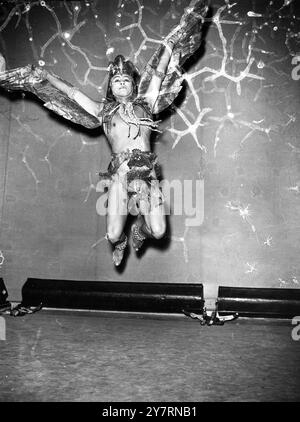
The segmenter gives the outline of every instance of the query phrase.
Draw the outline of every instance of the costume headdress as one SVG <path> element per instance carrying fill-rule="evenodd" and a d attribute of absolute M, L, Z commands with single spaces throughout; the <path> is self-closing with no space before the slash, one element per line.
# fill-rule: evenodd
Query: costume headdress
<path fill-rule="evenodd" d="M 110 62 L 108 68 L 109 72 L 108 85 L 106 97 L 109 100 L 115 100 L 115 99 L 112 93 L 111 86 L 111 80 L 114 76 L 119 75 L 125 75 L 130 76 L 133 82 L 133 97 L 137 97 L 138 83 L 139 85 L 140 76 L 139 72 L 135 65 L 130 61 L 125 59 L 123 55 L 117 55 L 113 62 Z"/>

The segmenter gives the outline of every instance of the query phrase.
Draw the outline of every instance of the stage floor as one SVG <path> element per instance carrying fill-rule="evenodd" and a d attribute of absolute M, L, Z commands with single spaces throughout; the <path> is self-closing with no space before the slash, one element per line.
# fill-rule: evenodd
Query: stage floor
<path fill-rule="evenodd" d="M 300 341 L 292 340 L 291 334 L 293 326 L 289 320 L 239 319 L 221 326 L 202 326 L 196 321 L 183 316 L 137 314 L 51 310 L 44 310 L 20 318 L 4 315 L 6 326 L 6 340 L 0 340 L 0 401 L 97 401 L 101 402 L 134 401 L 174 401 L 179 402 L 198 401 L 300 401 Z"/>

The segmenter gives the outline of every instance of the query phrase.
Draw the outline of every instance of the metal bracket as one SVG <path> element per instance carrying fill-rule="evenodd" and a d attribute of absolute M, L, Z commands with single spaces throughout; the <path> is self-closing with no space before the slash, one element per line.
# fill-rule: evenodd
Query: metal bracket
<path fill-rule="evenodd" d="M 229 315 L 225 315 L 223 316 L 219 315 L 217 308 L 215 310 L 209 311 L 204 307 L 203 312 L 199 314 L 194 312 L 186 311 L 188 310 L 183 310 L 183 313 L 187 316 L 193 319 L 195 319 L 199 321 L 201 325 L 209 325 L 207 326 L 216 325 L 224 325 L 225 323 L 226 322 L 234 320 L 238 318 L 238 313 L 231 314 Z"/>

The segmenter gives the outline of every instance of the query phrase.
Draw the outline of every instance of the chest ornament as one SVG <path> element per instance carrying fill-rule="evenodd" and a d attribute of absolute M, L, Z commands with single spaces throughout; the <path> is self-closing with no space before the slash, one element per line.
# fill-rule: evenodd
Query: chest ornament
<path fill-rule="evenodd" d="M 133 101 L 125 104 L 115 102 L 108 105 L 110 106 L 104 107 L 103 122 L 106 126 L 109 133 L 111 126 L 111 120 L 113 116 L 118 110 L 120 118 L 128 125 L 128 137 L 132 136 L 131 135 L 131 126 L 134 126 L 136 129 L 136 133 L 132 139 L 136 139 L 140 135 L 141 127 L 142 126 L 146 127 L 154 131 L 161 132 L 158 127 L 160 121 L 154 121 L 149 117 L 143 117 L 141 118 L 136 115 L 134 108 L 135 105 L 138 105 L 147 112 L 147 114 L 151 116 L 151 113 L 147 104 L 139 100 Z"/>

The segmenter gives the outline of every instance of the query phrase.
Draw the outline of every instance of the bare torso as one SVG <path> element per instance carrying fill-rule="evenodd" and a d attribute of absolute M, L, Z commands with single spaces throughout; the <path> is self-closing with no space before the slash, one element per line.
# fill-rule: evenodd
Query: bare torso
<path fill-rule="evenodd" d="M 112 118 L 110 130 L 108 132 L 106 125 L 103 125 L 104 131 L 114 153 L 119 153 L 123 151 L 136 149 L 140 149 L 142 151 L 150 151 L 150 140 L 151 130 L 144 126 L 140 126 L 140 128 L 132 124 L 128 125 L 121 117 L 118 110 Z M 135 105 L 133 110 L 138 118 L 149 117 L 149 116 L 141 106 Z M 139 133 L 137 137 L 138 131 Z"/>

